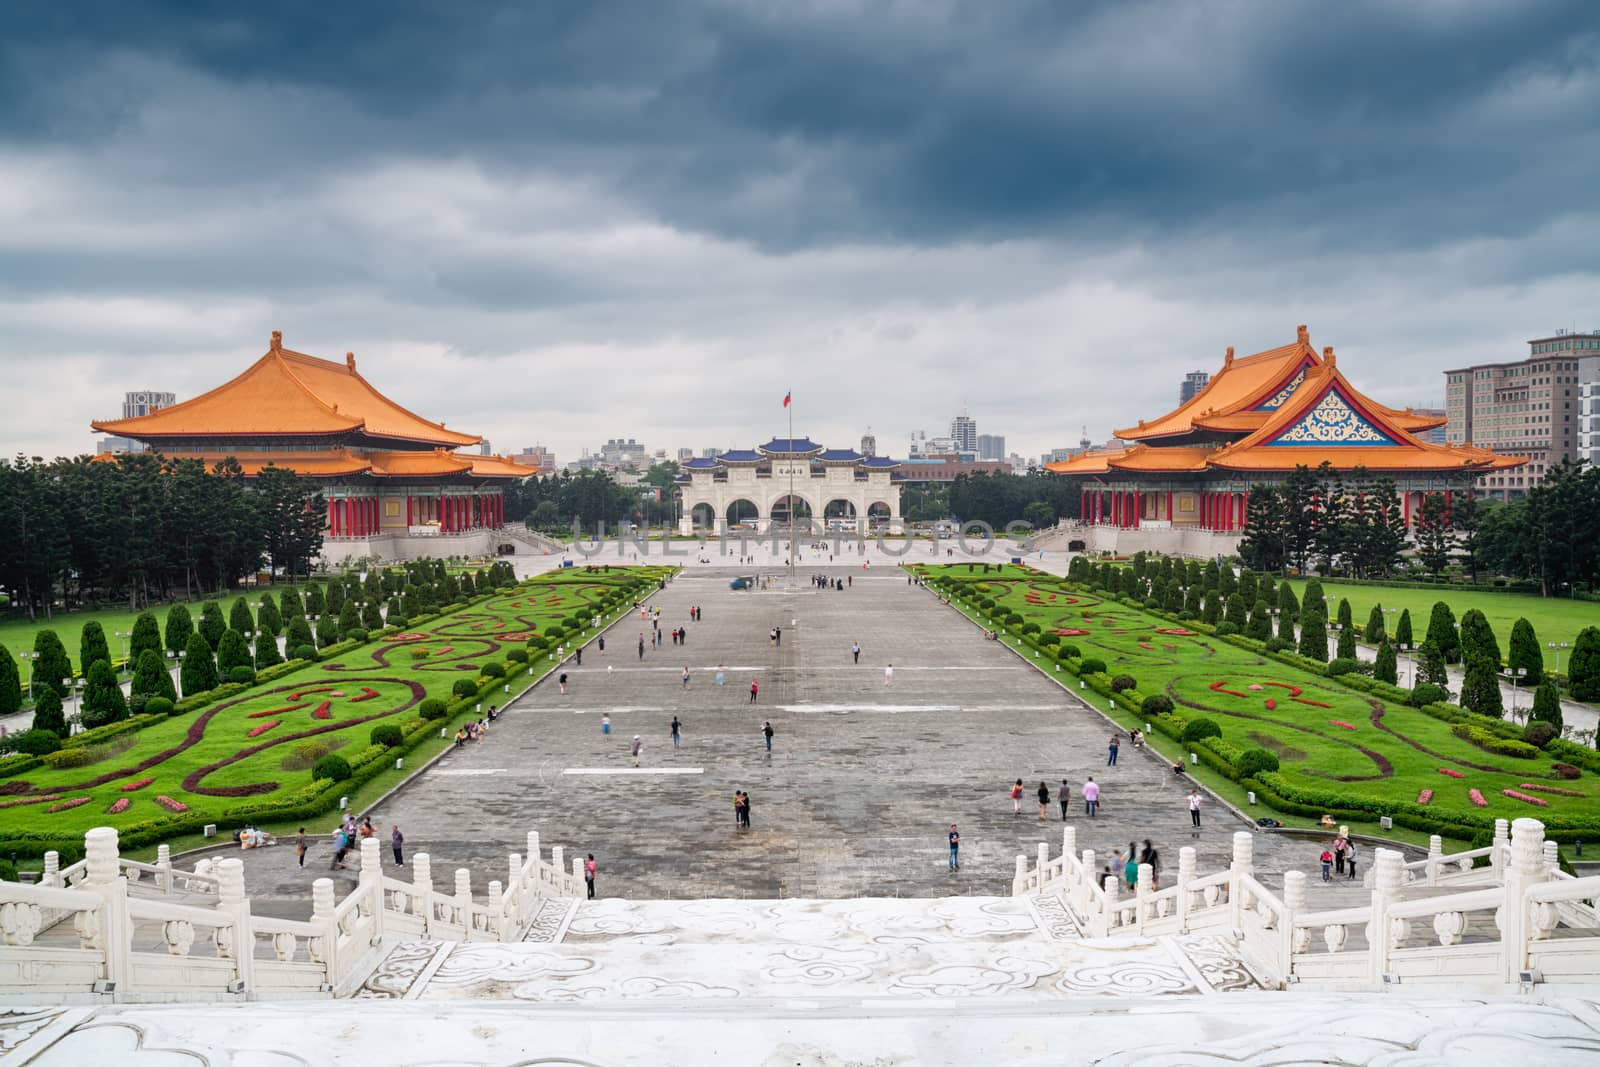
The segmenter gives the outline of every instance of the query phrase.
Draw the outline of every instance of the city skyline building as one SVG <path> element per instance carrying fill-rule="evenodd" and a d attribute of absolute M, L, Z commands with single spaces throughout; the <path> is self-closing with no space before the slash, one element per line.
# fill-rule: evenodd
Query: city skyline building
<path fill-rule="evenodd" d="M 1202 370 L 1188 372 L 1180 385 L 1179 402 L 1180 406 L 1187 403 L 1206 388 L 1210 380 L 1209 372 Z"/>
<path fill-rule="evenodd" d="M 1579 359 L 1579 424 L 1578 457 L 1593 465 L 1600 465 L 1600 353 Z"/>
<path fill-rule="evenodd" d="M 122 419 L 140 418 L 161 409 L 173 406 L 176 402 L 176 393 L 156 390 L 125 391 L 122 407 Z M 144 444 L 133 439 L 117 436 L 105 436 L 98 441 L 96 451 L 100 453 L 113 454 L 124 452 L 138 452 L 148 450 Z"/>
<path fill-rule="evenodd" d="M 980 434 L 976 436 L 975 446 L 978 460 L 1002 460 L 1006 458 L 1006 439 L 1004 435 Z"/>
<path fill-rule="evenodd" d="M 962 414 L 956 416 L 951 423 L 950 437 L 954 443 L 957 451 L 977 454 L 977 423 L 964 410 Z"/>

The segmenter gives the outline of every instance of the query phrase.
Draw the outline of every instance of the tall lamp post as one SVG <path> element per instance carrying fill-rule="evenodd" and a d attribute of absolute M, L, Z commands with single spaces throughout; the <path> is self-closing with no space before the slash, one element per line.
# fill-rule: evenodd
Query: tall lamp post
<path fill-rule="evenodd" d="M 35 687 L 37 683 L 37 662 L 41 655 L 36 652 L 26 651 L 18 654 L 20 659 L 29 661 L 29 702 L 35 702 Z"/>
<path fill-rule="evenodd" d="M 1411 653 L 1414 646 L 1409 641 L 1400 646 L 1403 653 L 1406 666 L 1406 672 L 1409 679 L 1409 687 L 1414 689 L 1417 683 L 1415 672 L 1415 664 Z"/>
<path fill-rule="evenodd" d="M 1525 667 L 1506 667 L 1502 673 L 1510 680 L 1513 687 L 1513 694 L 1511 708 L 1511 717 L 1513 721 L 1518 721 L 1518 704 L 1517 697 L 1519 680 L 1528 673 Z"/>
<path fill-rule="evenodd" d="M 131 631 L 125 631 L 117 630 L 114 635 L 121 639 L 124 652 L 123 667 L 123 671 L 131 673 L 131 665 L 128 661 L 129 655 L 129 641 L 131 637 Z"/>
<path fill-rule="evenodd" d="M 1555 655 L 1555 669 L 1556 683 L 1559 687 L 1560 665 L 1561 652 L 1569 647 L 1569 642 L 1561 642 L 1551 641 L 1547 643 L 1547 647 L 1553 651 Z"/>

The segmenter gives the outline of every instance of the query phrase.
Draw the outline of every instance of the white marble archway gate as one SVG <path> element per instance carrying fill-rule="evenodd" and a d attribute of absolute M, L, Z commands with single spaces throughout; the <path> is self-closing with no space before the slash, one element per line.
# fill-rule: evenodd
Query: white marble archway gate
<path fill-rule="evenodd" d="M 770 528 L 775 506 L 791 494 L 806 505 L 815 526 L 826 529 L 826 508 L 842 503 L 853 510 L 852 517 L 863 521 L 876 504 L 892 524 L 900 521 L 900 487 L 891 476 L 898 463 L 877 457 L 866 457 L 849 450 L 826 450 L 806 440 L 778 440 L 751 451 L 726 452 L 713 459 L 692 460 L 685 464 L 678 483 L 682 501 L 680 532 L 686 535 L 695 532 L 695 510 L 703 504 L 716 516 L 715 534 L 722 534 L 739 522 L 730 516 L 729 507 L 744 499 L 755 506 L 757 514 L 752 521 L 760 531 Z"/>

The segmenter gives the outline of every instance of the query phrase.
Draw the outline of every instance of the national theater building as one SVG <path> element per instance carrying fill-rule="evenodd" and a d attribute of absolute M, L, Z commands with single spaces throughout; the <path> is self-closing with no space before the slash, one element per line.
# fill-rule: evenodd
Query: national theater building
<path fill-rule="evenodd" d="M 208 466 L 232 456 L 250 479 L 272 465 L 315 479 L 327 502 L 327 529 L 323 558 L 331 562 L 356 557 L 408 558 L 424 555 L 480 555 L 502 550 L 510 538 L 544 549 L 531 534 L 504 524 L 504 485 L 539 472 L 498 457 L 456 454 L 455 449 L 478 444 L 483 438 L 430 422 L 383 396 L 357 370 L 353 353 L 340 364 L 283 348 L 281 332 L 273 331 L 268 352 L 233 380 L 194 398 L 138 417 L 90 423 L 94 430 L 137 440 L 169 459 L 199 459 Z"/>
<path fill-rule="evenodd" d="M 1237 359 L 1229 347 L 1223 366 L 1203 390 L 1169 414 L 1114 433 L 1129 446 L 1123 451 L 1092 451 L 1046 466 L 1051 472 L 1085 478 L 1081 504 L 1085 549 L 1130 552 L 1142 549 L 1201 557 L 1233 552 L 1248 522 L 1248 494 L 1253 485 L 1280 481 L 1301 464 L 1314 470 L 1326 461 L 1345 475 L 1358 467 L 1395 482 L 1408 529 L 1415 522 L 1424 494 L 1467 492 L 1483 472 L 1523 465 L 1528 460 L 1473 447 L 1432 444 L 1413 435 L 1443 425 L 1445 419 L 1387 407 L 1359 393 L 1340 371 L 1331 346 L 1316 353 L 1302 324 L 1295 343 Z"/>

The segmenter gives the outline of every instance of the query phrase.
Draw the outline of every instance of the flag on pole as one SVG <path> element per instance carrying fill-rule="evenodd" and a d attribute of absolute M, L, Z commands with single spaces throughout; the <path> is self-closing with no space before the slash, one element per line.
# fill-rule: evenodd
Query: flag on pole
<path fill-rule="evenodd" d="M 792 391 L 787 391 L 783 401 L 783 407 L 786 408 L 790 406 L 792 395 Z"/>

